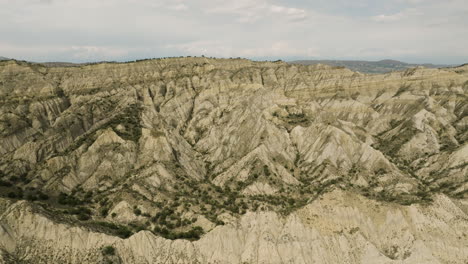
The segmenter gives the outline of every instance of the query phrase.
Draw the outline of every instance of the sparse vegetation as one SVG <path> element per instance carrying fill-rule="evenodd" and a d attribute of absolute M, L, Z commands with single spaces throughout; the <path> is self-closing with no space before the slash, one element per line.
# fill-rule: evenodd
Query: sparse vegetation
<path fill-rule="evenodd" d="M 102 250 L 103 255 L 115 255 L 115 248 L 112 246 L 105 246 Z"/>
<path fill-rule="evenodd" d="M 175 239 L 179 239 L 196 240 L 200 239 L 201 236 L 204 232 L 202 228 L 198 226 L 193 227 L 188 231 L 181 231 L 179 232 L 170 230 L 165 227 L 161 227 L 157 226 L 154 228 L 154 232 L 159 235 L 165 238 L 173 240 Z"/>
<path fill-rule="evenodd" d="M 137 142 L 141 136 L 141 123 L 140 119 L 142 108 L 137 104 L 132 104 L 122 111 L 111 120 L 107 125 L 113 127 L 114 131 L 121 137 L 126 140 L 131 140 Z M 125 129 L 117 129 L 117 125 L 122 125 Z"/>
<path fill-rule="evenodd" d="M 118 236 L 122 238 L 126 238 L 130 237 L 133 233 L 130 229 L 129 227 L 109 222 L 101 221 L 95 221 L 91 223 L 92 225 L 99 228 L 103 228 L 103 231 L 106 231 L 110 233 Z"/>
<path fill-rule="evenodd" d="M 59 194 L 58 199 L 58 203 L 64 205 L 66 205 L 75 206 L 84 204 L 85 203 L 81 200 L 77 198 L 72 195 L 69 195 L 63 192 Z"/>
<path fill-rule="evenodd" d="M 134 212 L 135 215 L 140 216 L 142 212 L 141 211 L 139 208 L 134 208 L 133 212 Z"/>

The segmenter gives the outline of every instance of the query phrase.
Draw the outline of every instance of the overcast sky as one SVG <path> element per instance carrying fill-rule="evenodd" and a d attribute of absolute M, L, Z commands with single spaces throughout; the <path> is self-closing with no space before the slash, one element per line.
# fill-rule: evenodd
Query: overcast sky
<path fill-rule="evenodd" d="M 419 63 L 428 62 L 447 64 L 459 64 L 468 62 L 468 0 L 260 0 L 57 0 L 0 0 L 0 56 L 35 61 L 68 61 L 77 62 L 111 60 L 122 61 L 146 58 L 174 56 L 199 55 L 222 57 L 240 57 L 256 59 L 359 59 L 368 60 L 393 59 Z"/>

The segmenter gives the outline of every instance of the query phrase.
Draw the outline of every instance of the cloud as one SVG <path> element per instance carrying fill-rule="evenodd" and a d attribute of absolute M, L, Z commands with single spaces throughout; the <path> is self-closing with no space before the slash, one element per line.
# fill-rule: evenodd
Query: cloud
<path fill-rule="evenodd" d="M 170 44 L 163 47 L 168 50 L 172 50 L 182 55 L 192 55 L 190 54 L 204 55 L 206 54 L 211 56 L 222 57 L 228 57 L 232 56 L 233 52 L 232 47 L 227 46 L 223 43 L 218 41 L 196 41 L 192 42 L 174 44 Z"/>
<path fill-rule="evenodd" d="M 188 6 L 183 3 L 179 3 L 171 6 L 169 6 L 169 10 L 170 9 L 177 11 L 181 11 L 189 9 L 188 8 Z"/>
<path fill-rule="evenodd" d="M 386 15 L 383 14 L 371 17 L 371 19 L 377 22 L 389 22 L 401 20 L 403 18 L 403 14 L 401 13 L 396 13 L 398 14 Z"/>
<path fill-rule="evenodd" d="M 33 59 L 30 61 L 63 61 L 64 56 L 69 59 L 65 61 L 76 61 L 80 62 L 93 61 L 113 60 L 117 58 L 126 56 L 132 49 L 107 46 L 68 46 L 64 45 L 44 46 L 36 46 L 12 45 L 0 42 L 0 50 L 8 50 L 8 53 L 13 55 L 14 58 L 20 58 L 23 56 L 34 56 L 39 60 Z"/>
<path fill-rule="evenodd" d="M 201 55 L 223 57 L 276 58 L 371 59 L 376 60 L 390 57 L 411 62 L 463 63 L 468 61 L 468 19 L 468 6 L 465 0 L 449 0 L 444 2 L 433 0 L 394 0 L 382 1 L 360 0 L 316 0 L 312 1 L 290 0 L 130 0 L 0 0 L 0 56 L 36 61 L 58 61 L 131 60 L 140 58 L 191 55 Z"/>
<path fill-rule="evenodd" d="M 387 15 L 383 14 L 371 17 L 371 20 L 378 22 L 392 22 L 399 21 L 404 19 L 413 18 L 422 15 L 422 13 L 416 9 L 412 8 L 409 8 L 395 14 L 391 14 Z"/>
<path fill-rule="evenodd" d="M 277 19 L 285 19 L 290 21 L 301 20 L 307 18 L 307 10 L 293 7 L 277 5 L 265 0 L 239 0 L 237 1 L 219 1 L 216 6 L 207 8 L 207 13 L 216 14 L 225 14 L 237 16 L 239 22 L 249 23 L 253 23 L 265 18 L 270 17 Z"/>
<path fill-rule="evenodd" d="M 244 49 L 239 52 L 242 57 L 255 57 L 259 58 L 268 57 L 273 57 L 275 58 L 284 56 L 289 57 L 305 56 L 306 57 L 316 57 L 320 55 L 318 49 L 311 47 L 303 48 L 299 48 L 286 41 L 281 41 L 272 43 L 263 47 L 257 48 Z"/>
<path fill-rule="evenodd" d="M 288 17 L 288 19 L 293 20 L 301 20 L 306 18 L 307 16 L 307 12 L 303 9 L 294 8 L 281 6 L 273 5 L 270 6 L 270 11 L 273 13 L 280 14 L 280 15 Z"/>
<path fill-rule="evenodd" d="M 76 59 L 95 60 L 109 60 L 110 58 L 121 57 L 127 55 L 128 51 L 126 49 L 111 47 L 87 46 L 72 46 L 68 48 L 62 48 L 62 51 L 66 53 L 70 53 L 72 57 Z"/>

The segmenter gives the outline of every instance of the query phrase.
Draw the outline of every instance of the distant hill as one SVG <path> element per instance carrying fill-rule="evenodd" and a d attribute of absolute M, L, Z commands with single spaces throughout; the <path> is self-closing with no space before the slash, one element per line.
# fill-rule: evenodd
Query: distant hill
<path fill-rule="evenodd" d="M 85 63 L 80 63 L 62 62 L 40 62 L 26 61 L 22 61 L 25 62 L 35 64 L 39 64 L 48 67 L 73 67 L 87 65 L 99 63 L 101 62 Z M 10 58 L 8 58 L 0 56 L 0 61 L 7 60 L 13 60 Z"/>
<path fill-rule="evenodd" d="M 403 70 L 420 66 L 423 66 L 427 68 L 440 68 L 453 66 L 455 65 L 446 65 L 424 64 L 411 64 L 395 60 L 388 60 L 374 61 L 364 61 L 342 60 L 304 60 L 292 61 L 288 63 L 297 64 L 307 65 L 320 64 L 325 64 L 333 66 L 342 66 L 350 69 L 354 71 L 360 71 L 358 72 L 373 74 L 384 73 Z"/>
<path fill-rule="evenodd" d="M 412 64 L 399 61 L 395 60 L 385 59 L 387 60 L 373 61 L 347 60 L 303 60 L 291 61 L 287 63 L 294 64 L 309 65 L 320 64 L 324 64 L 332 66 L 338 66 L 345 67 L 354 71 L 358 71 L 363 73 L 374 74 L 386 73 L 388 72 L 406 70 L 406 69 L 421 66 L 428 68 L 440 68 L 456 66 L 458 65 L 447 65 L 425 64 Z M 35 62 L 27 61 L 30 63 L 36 64 L 40 64 L 47 67 L 73 67 L 96 64 L 101 63 L 106 61 L 87 63 L 56 62 Z M 11 60 L 11 58 L 0 56 L 0 61 L 5 60 Z M 113 61 L 107 61 L 111 63 Z"/>
<path fill-rule="evenodd" d="M 72 67 L 76 66 L 85 65 L 83 64 L 74 63 L 66 62 L 45 62 L 43 63 L 38 63 L 36 64 L 41 64 L 47 67 Z"/>

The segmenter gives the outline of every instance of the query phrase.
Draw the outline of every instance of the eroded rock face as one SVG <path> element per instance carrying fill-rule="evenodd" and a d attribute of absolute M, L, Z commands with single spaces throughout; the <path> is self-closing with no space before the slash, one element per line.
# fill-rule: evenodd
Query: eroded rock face
<path fill-rule="evenodd" d="M 465 263 L 468 259 L 467 215 L 468 171 L 467 119 L 468 103 L 468 66 L 442 69 L 417 68 L 381 75 L 366 75 L 338 67 L 289 65 L 282 62 L 260 62 L 199 58 L 175 58 L 120 64 L 112 63 L 62 68 L 52 68 L 15 61 L 0 61 L 0 193 L 5 197 L 2 205 L 0 250 L 4 262 L 31 261 L 38 263 L 94 263 L 98 262 L 135 263 L 349 263 Z M 101 248 L 107 245 L 115 246 L 117 253 L 104 255 Z M 205 233 L 200 240 L 192 241 L 177 238 L 199 239 L 196 226 L 201 226 Z"/>
<path fill-rule="evenodd" d="M 173 241 L 158 237 L 148 231 L 141 231 L 127 239 L 122 239 L 94 232 L 86 228 L 56 222 L 24 202 L 18 202 L 9 206 L 0 218 L 2 222 L 1 245 L 9 252 L 25 261 L 37 263 L 97 263 L 104 260 L 99 249 L 110 245 L 116 248 L 115 260 L 121 263 L 464 263 L 468 258 L 468 216 L 464 210 L 468 204 L 458 201 L 454 201 L 444 195 L 437 195 L 432 205 L 416 205 L 406 206 L 376 202 L 352 193 L 334 190 L 285 218 L 273 212 L 249 212 L 233 223 L 217 227 L 198 241 L 177 240 Z"/>

